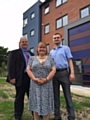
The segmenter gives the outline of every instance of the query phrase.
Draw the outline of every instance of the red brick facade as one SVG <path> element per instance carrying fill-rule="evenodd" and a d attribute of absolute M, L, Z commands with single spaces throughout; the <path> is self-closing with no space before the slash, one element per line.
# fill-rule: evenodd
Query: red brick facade
<path fill-rule="evenodd" d="M 58 7 L 56 7 L 56 0 L 50 0 L 49 2 L 42 5 L 42 10 L 41 8 L 42 12 L 42 19 L 41 34 L 41 40 L 45 41 L 47 44 L 50 44 L 50 49 L 52 49 L 54 45 L 52 41 L 52 37 L 54 33 L 58 32 L 62 34 L 62 39 L 64 39 L 64 29 L 63 27 L 59 29 L 56 30 L 56 19 L 57 19 L 67 14 L 68 16 L 68 24 L 72 23 L 80 19 L 80 9 L 81 9 L 89 5 L 90 5 L 90 0 L 67 0 L 67 2 L 63 4 Z M 44 27 L 46 24 L 50 24 L 50 32 L 48 34 L 44 34 Z M 47 14 L 45 16 L 44 11 L 44 10 L 47 5 L 49 5 L 50 9 L 50 12 Z"/>

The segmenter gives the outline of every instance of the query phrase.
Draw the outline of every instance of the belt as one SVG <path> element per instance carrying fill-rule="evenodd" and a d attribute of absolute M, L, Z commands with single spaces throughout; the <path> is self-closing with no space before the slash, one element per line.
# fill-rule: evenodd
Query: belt
<path fill-rule="evenodd" d="M 56 69 L 57 72 L 62 71 L 68 70 L 66 69 L 68 68 L 63 68 L 61 69 Z"/>

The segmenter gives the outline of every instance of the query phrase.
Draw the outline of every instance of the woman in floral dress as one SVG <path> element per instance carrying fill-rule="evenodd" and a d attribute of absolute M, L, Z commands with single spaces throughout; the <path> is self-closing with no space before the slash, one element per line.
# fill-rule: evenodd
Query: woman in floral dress
<path fill-rule="evenodd" d="M 34 112 L 34 120 L 40 120 L 40 116 L 43 116 L 43 120 L 49 120 L 49 114 L 53 112 L 54 110 L 54 101 L 53 88 L 52 79 L 56 71 L 55 63 L 54 62 L 53 58 L 52 58 L 47 54 L 47 50 L 46 45 L 44 42 L 40 42 L 38 45 L 37 50 L 37 55 L 30 58 L 30 60 L 27 67 L 27 72 L 29 76 L 31 79 L 29 95 L 29 108 L 28 106 L 29 110 L 30 110 Z"/>

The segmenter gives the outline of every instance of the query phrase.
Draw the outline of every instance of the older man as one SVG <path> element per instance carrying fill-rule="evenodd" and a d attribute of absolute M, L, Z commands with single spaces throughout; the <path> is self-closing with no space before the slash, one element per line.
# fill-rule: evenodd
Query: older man
<path fill-rule="evenodd" d="M 29 60 L 31 55 L 32 57 L 33 53 L 31 53 L 31 52 L 27 50 L 28 46 L 28 39 L 24 37 L 21 37 L 19 43 L 19 49 L 14 50 L 10 52 L 10 55 L 8 61 L 8 79 L 11 84 L 15 85 L 16 93 L 16 95 L 14 105 L 14 112 L 15 120 L 21 120 L 22 115 L 24 107 L 24 97 L 26 92 L 27 94 L 28 98 L 29 96 L 29 91 L 30 83 L 30 79 L 27 74 L 26 71 L 27 64 L 28 62 L 28 58 Z"/>

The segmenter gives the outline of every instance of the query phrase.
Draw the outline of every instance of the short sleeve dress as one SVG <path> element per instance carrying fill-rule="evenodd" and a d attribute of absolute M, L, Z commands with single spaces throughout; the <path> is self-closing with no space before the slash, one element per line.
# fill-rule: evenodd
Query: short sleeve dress
<path fill-rule="evenodd" d="M 42 115 L 43 116 L 49 114 L 54 111 L 54 102 L 53 87 L 52 80 L 49 80 L 51 81 L 44 83 L 46 84 L 40 85 L 38 84 L 32 80 L 31 81 L 30 85 L 29 98 L 29 102 L 28 109 L 30 110 L 38 113 L 38 115 Z M 44 63 L 42 67 L 41 68 L 41 64 L 39 60 L 34 56 L 32 56 L 28 64 L 31 66 L 32 70 L 33 73 L 35 77 L 40 78 L 46 78 L 50 72 L 53 65 L 54 66 L 55 64 L 53 58 L 52 59 L 49 55 L 48 57 Z"/>

